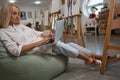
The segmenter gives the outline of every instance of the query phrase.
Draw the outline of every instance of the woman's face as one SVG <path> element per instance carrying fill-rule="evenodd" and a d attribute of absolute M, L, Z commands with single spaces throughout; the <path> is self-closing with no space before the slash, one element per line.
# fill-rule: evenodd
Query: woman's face
<path fill-rule="evenodd" d="M 13 9 L 11 15 L 10 23 L 11 25 L 14 24 L 16 25 L 19 24 L 20 16 L 20 12 L 18 8 L 14 6 L 11 8 Z"/>

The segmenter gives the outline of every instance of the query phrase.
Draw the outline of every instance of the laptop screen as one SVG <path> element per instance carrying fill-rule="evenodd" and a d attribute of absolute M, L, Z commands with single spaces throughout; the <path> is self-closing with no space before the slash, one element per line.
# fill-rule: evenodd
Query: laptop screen
<path fill-rule="evenodd" d="M 57 23 L 54 25 L 56 25 L 55 34 L 55 43 L 61 39 L 63 35 L 64 27 L 64 19 L 60 20 L 55 22 Z"/>

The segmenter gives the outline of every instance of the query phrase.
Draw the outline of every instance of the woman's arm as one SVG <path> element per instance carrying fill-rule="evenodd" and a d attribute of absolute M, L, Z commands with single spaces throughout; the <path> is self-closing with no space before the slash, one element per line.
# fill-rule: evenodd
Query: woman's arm
<path fill-rule="evenodd" d="M 48 36 L 42 33 L 39 35 L 44 38 Z"/>
<path fill-rule="evenodd" d="M 45 37 L 43 40 L 29 44 L 22 46 L 21 53 L 23 54 L 28 51 L 32 49 L 41 45 L 42 45 L 49 40 L 51 39 L 49 37 Z"/>
<path fill-rule="evenodd" d="M 51 38 L 47 37 L 40 41 L 29 44 L 25 45 L 19 45 L 8 36 L 5 32 L 1 31 L 0 32 L 0 38 L 1 40 L 4 44 L 7 49 L 12 55 L 16 56 L 20 56 L 22 54 L 26 54 L 24 53 L 30 50 L 31 50 L 36 47 L 42 45 Z"/>

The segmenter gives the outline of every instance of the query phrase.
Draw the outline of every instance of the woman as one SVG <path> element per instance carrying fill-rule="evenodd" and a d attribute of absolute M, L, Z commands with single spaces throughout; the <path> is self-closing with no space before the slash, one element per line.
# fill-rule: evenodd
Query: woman
<path fill-rule="evenodd" d="M 98 68 L 100 67 L 100 64 L 94 59 L 98 59 L 101 60 L 102 58 L 102 56 L 99 56 L 95 54 L 91 51 L 78 45 L 74 43 L 70 43 L 66 44 L 60 41 L 59 41 L 54 45 L 45 44 L 47 43 L 51 40 L 53 39 L 53 35 L 51 34 L 47 36 L 41 32 L 38 32 L 25 26 L 21 24 L 20 23 L 20 9 L 18 5 L 10 3 L 6 3 L 1 9 L 0 16 L 0 38 L 4 44 L 5 46 L 11 54 L 15 56 L 19 56 L 23 54 L 28 54 L 25 52 L 33 53 L 37 51 L 44 52 L 48 52 L 52 54 L 54 52 L 56 53 L 54 54 L 62 54 L 67 56 L 70 57 L 82 59 L 86 62 L 85 63 L 90 65 L 91 66 Z M 52 50 L 53 52 L 51 52 Z"/>

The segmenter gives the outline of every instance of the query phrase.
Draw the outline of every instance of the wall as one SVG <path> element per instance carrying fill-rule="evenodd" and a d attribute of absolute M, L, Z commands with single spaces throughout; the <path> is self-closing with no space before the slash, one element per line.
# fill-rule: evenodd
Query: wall
<path fill-rule="evenodd" d="M 40 13 L 42 13 L 40 11 L 46 12 L 44 11 L 49 10 L 50 10 L 51 6 L 52 5 L 47 5 L 46 7 L 42 6 L 44 7 L 40 6 L 33 7 L 31 6 L 23 6 L 19 7 L 21 8 L 21 11 L 25 11 L 27 15 L 27 17 L 26 15 L 27 19 L 25 20 L 21 20 L 22 25 L 23 24 L 26 24 L 30 22 L 32 24 L 32 28 L 35 28 L 35 22 L 37 22 L 42 23 L 40 22 L 42 17 L 41 17 Z M 28 18 L 28 14 L 28 12 L 32 12 L 32 18 Z M 50 12 L 51 11 L 49 11 L 49 12 Z M 36 17 L 36 18 L 35 19 L 35 17 Z"/>
<path fill-rule="evenodd" d="M 109 4 L 110 2 L 110 0 L 104 0 L 104 2 Z M 120 0 L 115 0 L 115 3 L 118 4 L 120 3 Z"/>
<path fill-rule="evenodd" d="M 21 11 L 24 11 L 26 14 L 26 20 L 21 20 L 21 23 L 24 24 L 31 23 L 32 24 L 32 28 L 34 28 L 34 22 L 37 21 L 39 22 L 40 18 L 40 7 L 36 7 L 24 6 L 20 6 Z M 32 12 L 32 18 L 28 18 L 28 12 Z M 34 18 L 35 12 L 36 10 L 36 21 Z M 46 8 L 41 8 L 44 10 Z M 1 4 L 0 7 L 1 9 Z"/>
<path fill-rule="evenodd" d="M 109 3 L 111 1 L 109 0 L 104 0 L 105 3 Z M 119 0 L 115 0 L 116 3 L 120 3 L 120 1 Z"/>
<path fill-rule="evenodd" d="M 21 20 L 21 23 L 24 24 L 31 23 L 32 24 L 32 28 L 34 28 L 34 25 L 35 21 L 38 21 L 39 23 L 40 13 L 40 8 L 36 7 L 32 7 L 23 6 L 19 7 L 22 9 L 20 10 L 26 12 L 26 20 Z M 28 12 L 32 12 L 32 18 L 28 18 Z M 36 14 L 36 15 L 35 16 L 35 14 Z M 36 16 L 36 19 L 35 18 Z"/>

